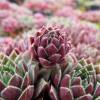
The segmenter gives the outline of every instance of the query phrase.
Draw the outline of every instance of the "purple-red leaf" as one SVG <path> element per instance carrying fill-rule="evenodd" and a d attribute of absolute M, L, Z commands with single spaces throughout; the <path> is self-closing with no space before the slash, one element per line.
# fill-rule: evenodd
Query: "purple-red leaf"
<path fill-rule="evenodd" d="M 65 44 L 61 44 L 60 48 L 59 49 L 59 53 L 63 56 L 65 56 Z"/>
<path fill-rule="evenodd" d="M 51 65 L 51 62 L 45 59 L 41 58 L 39 58 L 40 63 L 46 68 L 51 68 L 53 67 L 49 65 Z"/>
<path fill-rule="evenodd" d="M 50 56 L 49 59 L 52 63 L 56 64 L 60 58 L 62 56 L 59 54 L 54 54 Z"/>
<path fill-rule="evenodd" d="M 53 72 L 51 77 L 53 81 L 53 84 L 56 86 L 58 86 L 61 80 L 61 76 L 62 72 L 61 74 L 61 69 L 58 68 L 53 71 L 55 72 Z"/>
<path fill-rule="evenodd" d="M 42 58 L 47 58 L 47 54 L 45 49 L 41 46 L 39 48 L 38 46 L 38 51 L 37 52 L 39 57 Z"/>
<path fill-rule="evenodd" d="M 22 89 L 25 89 L 27 86 L 32 84 L 32 81 L 30 77 L 28 72 L 27 72 L 24 77 L 22 84 L 21 88 L 22 86 Z"/>
<path fill-rule="evenodd" d="M 22 93 L 18 100 L 31 100 L 34 92 L 34 86 L 29 85 Z"/>
<path fill-rule="evenodd" d="M 86 95 L 80 97 L 76 100 L 93 100 L 93 98 L 90 94 L 86 94 Z"/>
<path fill-rule="evenodd" d="M 94 93 L 95 98 L 96 97 L 100 96 L 100 83 L 97 83 L 96 89 Z"/>
<path fill-rule="evenodd" d="M 69 87 L 71 80 L 70 75 L 66 74 L 62 79 L 61 83 L 61 87 Z"/>
<path fill-rule="evenodd" d="M 53 37 L 52 41 L 51 39 L 51 43 L 53 43 L 57 48 L 59 45 L 59 40 L 57 38 Z"/>
<path fill-rule="evenodd" d="M 81 83 L 81 78 L 79 77 L 77 77 L 73 80 L 72 85 L 80 85 Z"/>
<path fill-rule="evenodd" d="M 54 87 L 52 85 L 49 93 L 52 100 L 58 100 L 57 93 Z"/>
<path fill-rule="evenodd" d="M 88 93 L 92 94 L 94 90 L 93 83 L 91 83 L 87 86 L 86 91 L 86 93 Z"/>
<path fill-rule="evenodd" d="M 2 97 L 7 100 L 18 100 L 19 95 L 20 97 L 21 91 L 19 88 L 12 86 L 8 86 L 8 87 L 4 89 L 1 93 L 1 97 Z"/>
<path fill-rule="evenodd" d="M 31 46 L 34 42 L 34 36 L 33 38 L 31 35 L 30 40 Z"/>
<path fill-rule="evenodd" d="M 22 83 L 22 77 L 20 77 L 20 76 L 16 74 L 13 76 L 12 77 L 9 81 L 9 85 L 15 86 L 20 88 Z"/>
<path fill-rule="evenodd" d="M 73 100 L 73 96 L 70 90 L 70 89 L 64 87 L 60 87 L 59 96 L 60 96 L 60 100 Z"/>
<path fill-rule="evenodd" d="M 41 40 L 41 41 L 40 45 L 44 47 L 45 48 L 48 44 L 48 37 L 43 37 Z"/>
<path fill-rule="evenodd" d="M 85 92 L 84 88 L 80 85 L 75 85 L 77 86 L 73 86 L 71 87 L 72 91 L 74 97 L 77 98 L 84 95 L 85 93 Z"/>
<path fill-rule="evenodd" d="M 39 46 L 40 42 L 40 36 L 38 36 L 34 42 L 35 47 L 36 46 Z"/>
<path fill-rule="evenodd" d="M 56 53 L 57 53 L 58 49 L 57 50 L 56 46 L 52 43 L 50 44 L 46 47 L 46 52 L 47 50 L 48 55 L 52 55 Z"/>

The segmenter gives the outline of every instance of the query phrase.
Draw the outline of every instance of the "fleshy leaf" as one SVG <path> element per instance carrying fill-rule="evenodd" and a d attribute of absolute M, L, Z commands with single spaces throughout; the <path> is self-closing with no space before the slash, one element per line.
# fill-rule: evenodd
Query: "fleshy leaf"
<path fill-rule="evenodd" d="M 89 94 L 85 94 L 87 95 L 82 96 L 75 100 L 93 100 L 93 97 Z"/>
<path fill-rule="evenodd" d="M 10 80 L 9 80 L 8 84 L 14 86 L 19 87 L 20 89 L 22 82 L 22 77 L 18 76 L 20 75 L 15 74 L 15 76 L 14 74 Z"/>
<path fill-rule="evenodd" d="M 86 93 L 88 93 L 92 94 L 94 89 L 93 88 L 93 84 L 91 83 L 87 86 L 86 91 Z"/>
<path fill-rule="evenodd" d="M 45 58 L 47 57 L 47 54 L 45 49 L 41 46 L 39 48 L 38 46 L 38 51 L 37 52 L 39 57 L 42 58 L 42 57 Z"/>
<path fill-rule="evenodd" d="M 5 88 L 1 93 L 1 97 L 2 97 L 7 100 L 17 100 L 21 93 L 21 90 L 18 88 L 13 86 L 9 86 Z"/>
<path fill-rule="evenodd" d="M 95 98 L 96 97 L 100 96 L 100 83 L 97 83 L 96 89 L 94 93 Z"/>
<path fill-rule="evenodd" d="M 34 86 L 29 85 L 22 93 L 19 98 L 18 100 L 31 100 L 34 92 Z"/>
<path fill-rule="evenodd" d="M 41 41 L 40 45 L 44 47 L 45 48 L 48 44 L 48 38 L 47 37 L 43 37 L 41 40 Z"/>
<path fill-rule="evenodd" d="M 59 95 L 61 100 L 73 100 L 73 96 L 70 90 L 70 89 L 64 87 L 60 87 L 60 90 Z"/>
<path fill-rule="evenodd" d="M 35 91 L 35 97 L 38 97 L 42 92 L 43 91 L 50 89 L 49 88 L 49 86 L 47 82 L 43 79 L 41 79 L 37 85 Z"/>
<path fill-rule="evenodd" d="M 54 85 L 57 87 L 59 84 L 61 80 L 61 73 L 62 75 L 61 70 L 58 65 L 57 67 L 54 68 L 56 69 L 53 69 L 51 77 Z"/>
<path fill-rule="evenodd" d="M 73 86 L 71 87 L 73 95 L 75 98 L 82 96 L 86 93 L 85 92 L 84 88 L 80 85 L 75 85 L 77 86 Z"/>
<path fill-rule="evenodd" d="M 58 50 L 55 45 L 51 43 L 52 44 L 49 44 L 46 48 L 46 52 L 47 50 L 48 55 L 52 55 L 56 53 L 57 53 Z"/>
<path fill-rule="evenodd" d="M 28 72 L 26 72 L 26 73 L 23 80 L 22 84 L 21 88 L 22 86 L 22 89 L 25 89 L 27 86 L 32 84 L 32 80 L 31 80 Z"/>
<path fill-rule="evenodd" d="M 62 44 L 59 49 L 59 53 L 63 56 L 64 56 L 66 51 L 65 50 L 65 46 L 66 45 Z"/>
<path fill-rule="evenodd" d="M 59 60 L 61 56 L 60 54 L 54 54 L 50 56 L 49 59 L 52 63 L 57 63 Z"/>
<path fill-rule="evenodd" d="M 39 58 L 40 63 L 46 68 L 51 68 L 52 66 L 51 67 L 51 62 L 43 58 Z"/>
<path fill-rule="evenodd" d="M 82 81 L 81 83 L 81 78 L 79 77 L 75 77 L 73 80 L 72 85 L 81 85 Z"/>
<path fill-rule="evenodd" d="M 53 100 L 58 100 L 57 93 L 54 87 L 52 86 L 51 86 L 49 94 L 50 94 L 50 98 Z"/>
<path fill-rule="evenodd" d="M 61 81 L 61 87 L 69 87 L 71 83 L 71 79 L 70 75 L 66 74 L 66 76 L 65 74 Z"/>

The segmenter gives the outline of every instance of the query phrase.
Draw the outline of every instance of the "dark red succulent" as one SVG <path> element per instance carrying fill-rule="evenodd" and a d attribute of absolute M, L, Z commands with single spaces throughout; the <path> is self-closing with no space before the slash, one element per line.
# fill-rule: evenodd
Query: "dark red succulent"
<path fill-rule="evenodd" d="M 60 28 L 56 27 L 57 28 L 50 27 L 49 28 L 45 29 L 47 28 L 42 28 L 40 32 L 37 32 L 38 36 L 37 35 L 34 39 L 34 43 L 32 45 L 32 51 L 33 59 L 37 61 L 43 66 L 46 68 L 50 68 L 55 66 L 55 65 L 59 64 L 63 66 L 66 64 L 66 60 L 65 58 L 67 53 L 68 53 L 71 46 L 71 44 L 68 39 L 66 35 L 66 33 L 62 32 Z"/>

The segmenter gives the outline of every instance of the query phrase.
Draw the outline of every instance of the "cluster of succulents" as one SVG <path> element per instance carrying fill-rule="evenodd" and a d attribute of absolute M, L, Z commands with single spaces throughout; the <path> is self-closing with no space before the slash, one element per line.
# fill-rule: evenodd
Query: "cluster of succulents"
<path fill-rule="evenodd" d="M 98 0 L 57 0 L 59 1 L 53 0 L 0 0 L 0 100 L 100 100 L 100 17 L 100 9 L 99 5 L 100 1 Z"/>
<path fill-rule="evenodd" d="M 4 55 L 6 54 L 1 53 L 0 56 L 0 64 L 1 62 L 0 67 L 0 96 L 2 99 L 13 100 L 31 100 L 31 99 L 33 95 L 34 89 L 34 83 L 33 85 L 34 81 L 33 83 L 34 76 L 33 74 L 35 70 L 33 69 L 35 69 L 34 65 L 35 67 L 34 63 L 32 66 L 32 62 L 27 61 L 27 59 L 25 60 L 25 57 L 21 56 L 23 55 L 19 55 L 15 52 L 17 51 L 12 51 L 12 53 L 8 56 Z M 29 69 L 30 68 L 31 69 L 29 73 Z M 27 66 L 26 64 L 27 62 Z M 28 67 L 29 66 L 30 66 L 29 68 Z M 27 56 L 28 58 L 28 55 Z M 25 65 L 24 63 L 25 62 Z"/>
<path fill-rule="evenodd" d="M 27 30 L 31 28 L 32 28 L 34 22 L 32 12 L 26 8 L 21 6 L 19 6 L 15 4 L 9 4 L 11 3 L 4 1 L 6 2 L 0 2 L 0 8 L 1 6 L 0 11 L 0 27 L 1 25 L 0 30 L 0 35 L 8 35 L 6 34 L 17 35 L 19 33 L 21 33 L 25 30 Z"/>
<path fill-rule="evenodd" d="M 30 42 L 29 46 L 25 51 L 21 52 L 17 52 L 15 47 L 8 56 L 7 54 L 6 54 L 2 52 L 0 54 L 0 99 L 5 100 L 46 100 L 47 98 L 50 100 L 99 100 L 100 98 L 100 66 L 99 64 L 95 64 L 88 62 L 84 58 L 79 60 L 75 57 L 74 53 L 71 52 L 71 44 L 66 32 L 65 33 L 61 27 L 51 27 L 45 28 L 45 27 L 40 30 L 33 36 L 29 37 Z"/>

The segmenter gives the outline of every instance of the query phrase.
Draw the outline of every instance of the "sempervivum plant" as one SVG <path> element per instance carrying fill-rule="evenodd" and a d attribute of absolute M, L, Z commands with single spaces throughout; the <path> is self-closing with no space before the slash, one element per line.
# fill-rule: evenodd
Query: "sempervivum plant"
<path fill-rule="evenodd" d="M 42 14 L 50 16 L 48 15 L 52 15 L 57 8 L 53 3 L 49 3 L 49 1 L 39 0 L 36 1 L 26 1 L 24 5 L 26 7 L 30 9 L 30 11 L 31 9 L 33 13 L 41 12 Z"/>
<path fill-rule="evenodd" d="M 82 59 L 77 63 L 76 67 L 72 67 L 75 69 L 71 69 L 71 67 L 72 66 L 74 66 L 70 64 L 72 63 L 70 62 L 68 62 L 68 64 L 65 70 L 63 71 L 62 72 L 60 68 L 59 68 L 53 72 L 52 70 L 51 81 L 51 87 L 49 93 L 49 97 L 50 95 L 51 100 L 99 100 L 100 98 L 100 66 L 96 66 L 92 64 L 88 64 L 84 59 Z"/>
<path fill-rule="evenodd" d="M 90 26 L 86 26 L 80 23 L 78 26 L 75 26 L 71 28 L 67 28 L 70 30 L 69 37 L 71 35 L 71 40 L 73 41 L 71 41 L 74 46 L 78 45 L 80 43 L 84 43 L 82 44 L 86 43 L 84 44 L 90 44 L 96 41 L 96 36 L 97 35 L 93 34 L 97 32 L 97 30 Z M 72 34 L 70 34 L 70 33 L 71 33 Z"/>
<path fill-rule="evenodd" d="M 35 18 L 34 23 L 36 26 L 36 28 L 40 28 L 46 24 L 46 19 L 43 14 L 39 13 L 35 13 L 37 14 L 34 14 L 34 20 Z"/>
<path fill-rule="evenodd" d="M 90 11 L 82 13 L 79 17 L 81 19 L 93 22 L 100 22 L 100 18 L 99 20 L 100 15 L 100 11 L 99 10 L 97 11 Z"/>
<path fill-rule="evenodd" d="M 35 73 L 37 67 L 28 60 L 25 60 L 26 57 L 21 57 L 23 56 L 19 55 L 14 51 L 10 54 L 12 55 L 6 56 L 5 54 L 1 53 L 0 54 L 0 96 L 2 99 L 9 100 L 31 100 L 32 96 L 33 96 L 34 88 L 34 82 L 35 78 L 34 78 L 36 74 Z M 30 66 L 30 68 L 27 67 Z M 28 59 L 28 56 L 27 57 Z"/>
<path fill-rule="evenodd" d="M 63 8 L 58 10 L 56 13 L 57 16 L 69 17 L 76 18 L 78 14 L 76 11 L 77 10 L 75 10 L 71 7 L 65 7 Z M 66 12 L 68 13 L 65 13 Z"/>
<path fill-rule="evenodd" d="M 84 58 L 87 59 L 89 62 L 96 63 L 100 61 L 100 59 L 98 59 L 99 55 L 99 50 L 96 48 L 90 45 L 82 44 L 79 43 L 76 47 L 72 49 L 72 53 L 73 51 L 76 56 L 77 58 L 78 59 Z M 95 58 L 95 59 L 94 60 L 94 58 Z"/>
<path fill-rule="evenodd" d="M 34 42 L 32 44 L 32 49 L 31 51 L 33 56 L 33 60 L 35 60 L 39 62 L 42 66 L 46 68 L 51 68 L 52 66 L 52 68 L 58 64 L 62 66 L 64 66 L 66 63 L 66 56 L 69 51 L 69 50 L 71 46 L 71 45 L 66 35 L 66 33 L 62 32 L 62 30 L 61 29 L 57 27 L 53 28 L 54 27 L 48 27 L 50 28 L 45 29 L 47 28 L 42 28 L 40 32 L 37 32 L 37 36 L 34 38 Z"/>
<path fill-rule="evenodd" d="M 29 29 L 30 28 L 32 28 L 34 20 L 33 19 L 32 12 L 28 9 L 22 6 L 19 6 L 16 4 L 6 2 L 9 4 L 10 8 L 6 9 L 0 9 L 0 26 L 1 24 L 0 31 L 0 35 L 7 35 L 9 34 L 15 36 L 20 33 L 24 33 L 22 32 L 25 31 Z M 2 3 L 0 1 L 0 4 L 1 6 L 0 7 L 3 6 L 3 5 L 1 5 Z"/>
<path fill-rule="evenodd" d="M 2 52 L 6 54 L 7 55 L 9 55 L 12 51 L 14 47 L 14 40 L 13 39 L 9 37 L 7 37 L 3 38 L 5 37 L 2 38 L 1 36 L 0 41 L 0 52 Z"/>
<path fill-rule="evenodd" d="M 2 20 L 1 25 L 1 26 L 5 32 L 9 33 L 11 34 L 14 35 L 14 33 L 18 33 L 18 32 L 15 32 L 21 29 L 21 27 L 18 21 L 16 20 L 16 18 L 13 18 L 13 17 L 8 17 Z M 13 33 L 13 34 L 12 33 Z"/>

